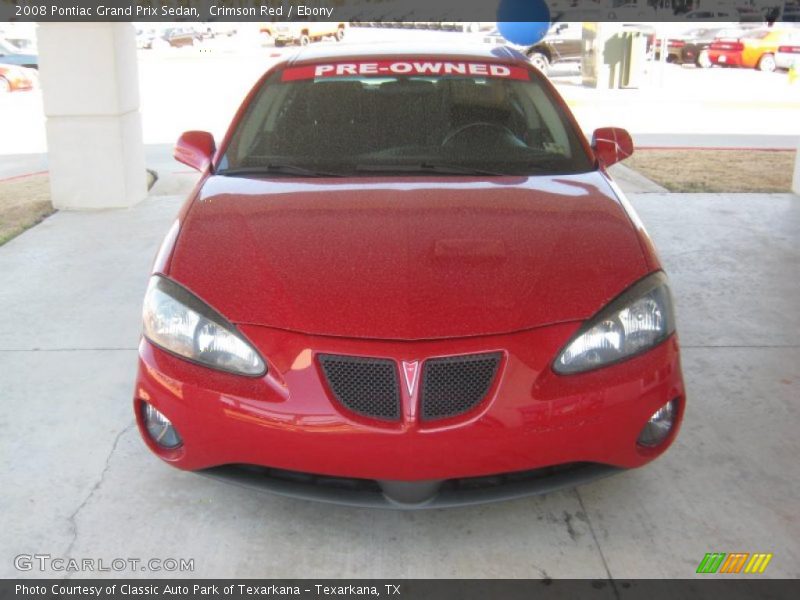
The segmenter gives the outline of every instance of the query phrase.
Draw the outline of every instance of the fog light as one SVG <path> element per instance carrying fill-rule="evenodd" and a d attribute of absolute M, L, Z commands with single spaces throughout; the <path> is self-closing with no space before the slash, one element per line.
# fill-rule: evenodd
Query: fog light
<path fill-rule="evenodd" d="M 177 431 L 169 419 L 154 407 L 148 403 L 144 403 L 143 418 L 144 416 L 144 423 L 150 437 L 155 444 L 165 449 L 175 449 L 181 445 L 182 441 Z"/>
<path fill-rule="evenodd" d="M 641 445 L 647 447 L 655 447 L 662 443 L 667 437 L 672 430 L 677 412 L 677 399 L 673 399 L 655 412 L 651 417 L 643 429 L 637 441 Z"/>

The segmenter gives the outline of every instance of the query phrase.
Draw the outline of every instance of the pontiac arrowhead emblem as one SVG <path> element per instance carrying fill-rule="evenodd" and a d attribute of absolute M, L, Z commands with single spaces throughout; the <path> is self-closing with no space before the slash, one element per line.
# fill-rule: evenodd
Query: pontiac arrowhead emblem
<path fill-rule="evenodd" d="M 402 368 L 409 396 L 413 396 L 416 388 L 419 368 L 419 361 L 402 361 Z"/>

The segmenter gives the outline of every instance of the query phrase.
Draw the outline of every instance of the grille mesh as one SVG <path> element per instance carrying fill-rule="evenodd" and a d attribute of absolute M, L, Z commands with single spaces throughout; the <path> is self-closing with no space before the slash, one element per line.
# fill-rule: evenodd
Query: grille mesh
<path fill-rule="evenodd" d="M 486 396 L 494 380 L 501 356 L 500 352 L 494 353 L 432 359 L 425 361 L 422 376 L 422 385 L 421 414 L 423 420 L 432 420 L 452 417 L 465 413 L 479 404 Z"/>
<path fill-rule="evenodd" d="M 360 415 L 388 421 L 395 421 L 400 419 L 400 396 L 397 369 L 393 360 L 320 354 L 318 359 L 328 384 L 336 400 L 346 408 Z"/>

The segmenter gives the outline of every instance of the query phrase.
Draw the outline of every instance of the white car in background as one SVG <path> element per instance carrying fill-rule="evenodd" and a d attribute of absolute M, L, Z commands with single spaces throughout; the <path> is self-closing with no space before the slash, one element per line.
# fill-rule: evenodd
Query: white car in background
<path fill-rule="evenodd" d="M 789 69 L 793 66 L 800 71 L 800 29 L 796 32 L 791 34 L 787 40 L 779 46 L 775 54 L 775 59 L 776 67 L 782 69 Z"/>

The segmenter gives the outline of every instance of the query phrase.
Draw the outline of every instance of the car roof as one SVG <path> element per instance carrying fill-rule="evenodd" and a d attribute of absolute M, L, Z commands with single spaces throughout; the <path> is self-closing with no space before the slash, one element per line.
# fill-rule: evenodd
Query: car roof
<path fill-rule="evenodd" d="M 355 60 L 373 59 L 389 57 L 421 57 L 427 59 L 437 58 L 444 59 L 480 60 L 515 62 L 527 62 L 527 58 L 518 51 L 510 47 L 490 44 L 480 44 L 458 45 L 450 43 L 427 44 L 367 43 L 342 45 L 324 44 L 310 45 L 302 48 L 286 60 L 290 64 L 346 59 Z"/>

